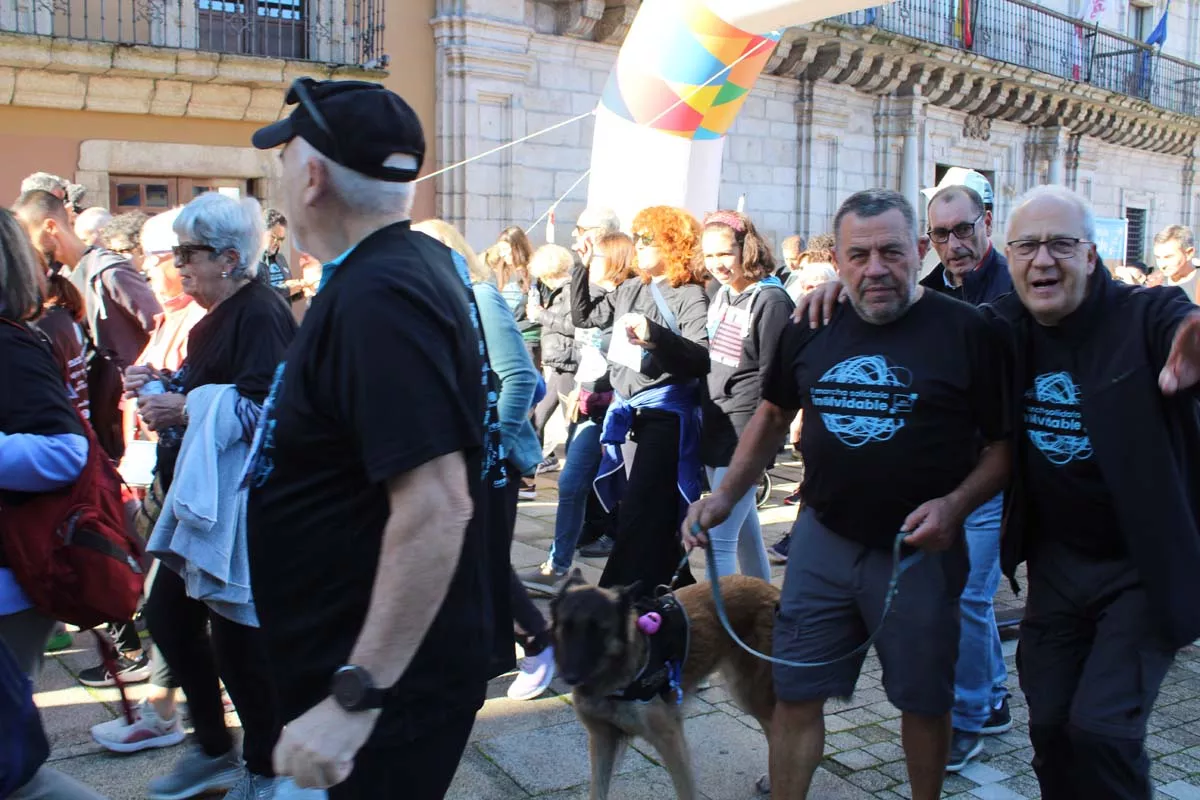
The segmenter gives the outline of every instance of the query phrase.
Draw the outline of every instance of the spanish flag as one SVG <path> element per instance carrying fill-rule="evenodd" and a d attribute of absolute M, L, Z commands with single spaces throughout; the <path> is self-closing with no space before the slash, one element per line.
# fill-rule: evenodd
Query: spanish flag
<path fill-rule="evenodd" d="M 971 49 L 973 45 L 973 30 L 971 4 L 971 0 L 952 0 L 954 19 L 954 37 L 960 40 L 966 49 Z"/>

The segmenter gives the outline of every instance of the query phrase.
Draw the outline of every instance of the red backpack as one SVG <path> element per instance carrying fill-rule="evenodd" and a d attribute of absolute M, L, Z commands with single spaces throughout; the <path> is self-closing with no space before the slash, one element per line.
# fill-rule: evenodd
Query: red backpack
<path fill-rule="evenodd" d="M 122 496 L 122 480 L 87 421 L 81 419 L 88 446 L 87 460 L 76 482 L 56 491 L 37 493 L 7 492 L 0 494 L 0 540 L 7 563 L 18 583 L 36 608 L 49 617 L 84 629 L 132 618 L 141 596 L 145 577 L 142 562 L 144 547 L 128 528 Z M 2 320 L 32 335 L 27 328 L 7 320 Z"/>

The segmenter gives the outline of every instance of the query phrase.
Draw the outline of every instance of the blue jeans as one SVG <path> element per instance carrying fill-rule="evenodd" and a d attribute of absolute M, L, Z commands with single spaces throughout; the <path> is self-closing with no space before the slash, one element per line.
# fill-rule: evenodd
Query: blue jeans
<path fill-rule="evenodd" d="M 1000 583 L 999 545 L 1003 498 L 1001 494 L 984 503 L 969 516 L 965 523 L 965 533 L 970 559 L 970 572 L 960 600 L 961 618 L 961 631 L 955 679 L 955 700 L 952 717 L 954 729 L 977 734 L 994 708 L 1007 696 L 1007 673 L 994 612 L 993 600 Z"/>
<path fill-rule="evenodd" d="M 555 536 L 550 552 L 550 560 L 555 570 L 561 572 L 570 568 L 585 517 L 588 496 L 593 490 L 593 484 L 600 465 L 601 457 L 600 436 L 602 427 L 589 419 L 583 419 L 575 426 L 574 433 L 568 444 L 569 452 L 559 476 L 558 485 L 559 498 L 555 523 Z"/>
<path fill-rule="evenodd" d="M 770 581 L 770 569 L 756 508 L 756 496 L 758 487 L 757 482 L 734 506 L 727 520 L 709 531 L 708 536 L 712 543 L 712 551 L 719 577 L 736 574 L 740 564 L 742 574 Z M 728 471 L 727 467 L 706 467 L 710 486 L 714 491 L 719 487 Z"/>

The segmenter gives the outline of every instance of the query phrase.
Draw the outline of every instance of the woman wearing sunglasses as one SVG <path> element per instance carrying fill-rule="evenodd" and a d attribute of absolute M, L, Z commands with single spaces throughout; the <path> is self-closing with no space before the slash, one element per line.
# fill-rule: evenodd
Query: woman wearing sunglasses
<path fill-rule="evenodd" d="M 272 688 L 249 587 L 243 512 L 238 514 L 240 466 L 231 471 L 225 453 L 250 444 L 278 365 L 297 328 L 287 307 L 268 284 L 255 279 L 263 239 L 263 219 L 258 202 L 211 193 L 196 198 L 179 213 L 172 226 L 179 242 L 170 250 L 183 292 L 208 312 L 189 332 L 187 356 L 179 370 L 171 374 L 140 365 L 126 372 L 126 399 L 136 399 L 141 420 L 158 435 L 157 477 L 167 497 L 148 548 L 162 558 L 144 610 L 148 627 L 177 684 L 187 695 L 196 743 L 169 774 L 150 781 L 148 799 L 188 798 L 211 790 L 232 789 L 231 798 L 247 800 L 275 786 L 271 755 L 280 730 L 272 701 Z M 190 531 L 182 521 L 163 537 L 185 493 L 210 503 L 215 521 L 202 538 L 183 539 Z M 223 680 L 238 712 L 245 733 L 241 757 L 225 724 L 219 681 Z M 213 396 L 203 418 L 188 418 L 195 399 Z M 214 565 L 226 573 L 224 585 L 215 589 L 211 581 Z M 233 387 L 234 400 L 211 394 L 215 385 Z M 232 416 L 239 439 L 223 441 Z M 153 704 L 140 709 L 143 724 L 151 713 L 160 718 Z M 174 720 L 156 719 L 162 730 L 177 726 L 178 710 Z M 215 455 L 194 450 L 214 446 Z"/>
<path fill-rule="evenodd" d="M 614 327 L 608 354 L 615 397 L 605 418 L 600 440 L 604 450 L 595 488 L 607 509 L 620 499 L 615 543 L 601 580 L 602 586 L 629 585 L 641 580 L 641 593 L 651 595 L 657 585 L 669 582 L 683 552 L 678 533 L 682 510 L 699 495 L 702 471 L 699 457 L 701 380 L 709 371 L 707 308 L 700 259 L 701 225 L 685 210 L 660 205 L 643 210 L 632 220 L 637 274 L 609 293 L 591 289 L 587 268 L 577 265 L 572 274 L 572 312 L 576 327 Z M 677 586 L 695 582 L 685 564 Z"/>

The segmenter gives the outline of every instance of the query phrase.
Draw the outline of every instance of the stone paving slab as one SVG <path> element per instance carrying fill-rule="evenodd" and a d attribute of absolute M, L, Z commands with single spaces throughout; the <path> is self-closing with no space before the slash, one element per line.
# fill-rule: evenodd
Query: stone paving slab
<path fill-rule="evenodd" d="M 582 800 L 587 797 L 588 768 L 586 737 L 571 708 L 568 687 L 556 679 L 547 694 L 534 701 L 516 702 L 504 696 L 512 676 L 504 676 L 491 683 L 448 800 L 513 800 L 517 799 Z M 152 776 L 166 772 L 183 752 L 182 747 L 121 757 L 104 753 L 89 738 L 88 727 L 118 714 L 116 690 L 81 688 L 73 676 L 97 662 L 88 637 L 76 637 L 76 647 L 48 659 L 37 697 L 53 742 L 53 765 L 116 800 L 143 798 L 145 784 Z M 825 755 L 811 794 L 813 800 L 898 800 L 911 797 L 899 738 L 899 712 L 886 701 L 878 658 L 869 654 L 854 697 L 829 703 Z M 753 800 L 755 780 L 766 770 L 766 744 L 756 722 L 731 703 L 717 674 L 685 705 L 686 727 L 703 800 Z M 1167 678 L 1151 720 L 1148 741 L 1157 800 L 1200 800 L 1200 647 L 1185 648 Z M 1009 671 L 1014 730 L 985 739 L 985 753 L 961 774 L 947 777 L 944 796 L 972 800 L 1033 800 L 1040 795 L 1030 764 L 1026 706 L 1017 684 L 1014 641 L 1005 641 L 1004 651 Z M 556 473 L 538 476 L 538 502 L 520 504 L 512 561 L 518 568 L 536 565 L 546 558 L 553 533 Z M 659 800 L 675 796 L 670 781 L 654 750 L 639 740 L 628 750 L 613 785 L 612 800 Z M 795 464 L 783 460 L 774 471 L 774 491 L 767 507 L 760 512 L 766 542 L 771 545 L 789 529 L 796 510 L 782 505 L 783 498 L 795 488 L 800 473 Z M 995 603 L 1000 614 L 1018 613 L 1023 603 L 1004 583 Z M 586 578 L 597 580 L 605 560 L 579 559 Z M 703 555 L 692 555 L 693 573 L 703 575 Z M 771 574 L 776 586 L 782 582 L 784 567 L 776 565 Z M 548 598 L 535 595 L 535 604 L 548 615 Z M 145 687 L 131 687 L 135 701 L 146 693 Z"/>

